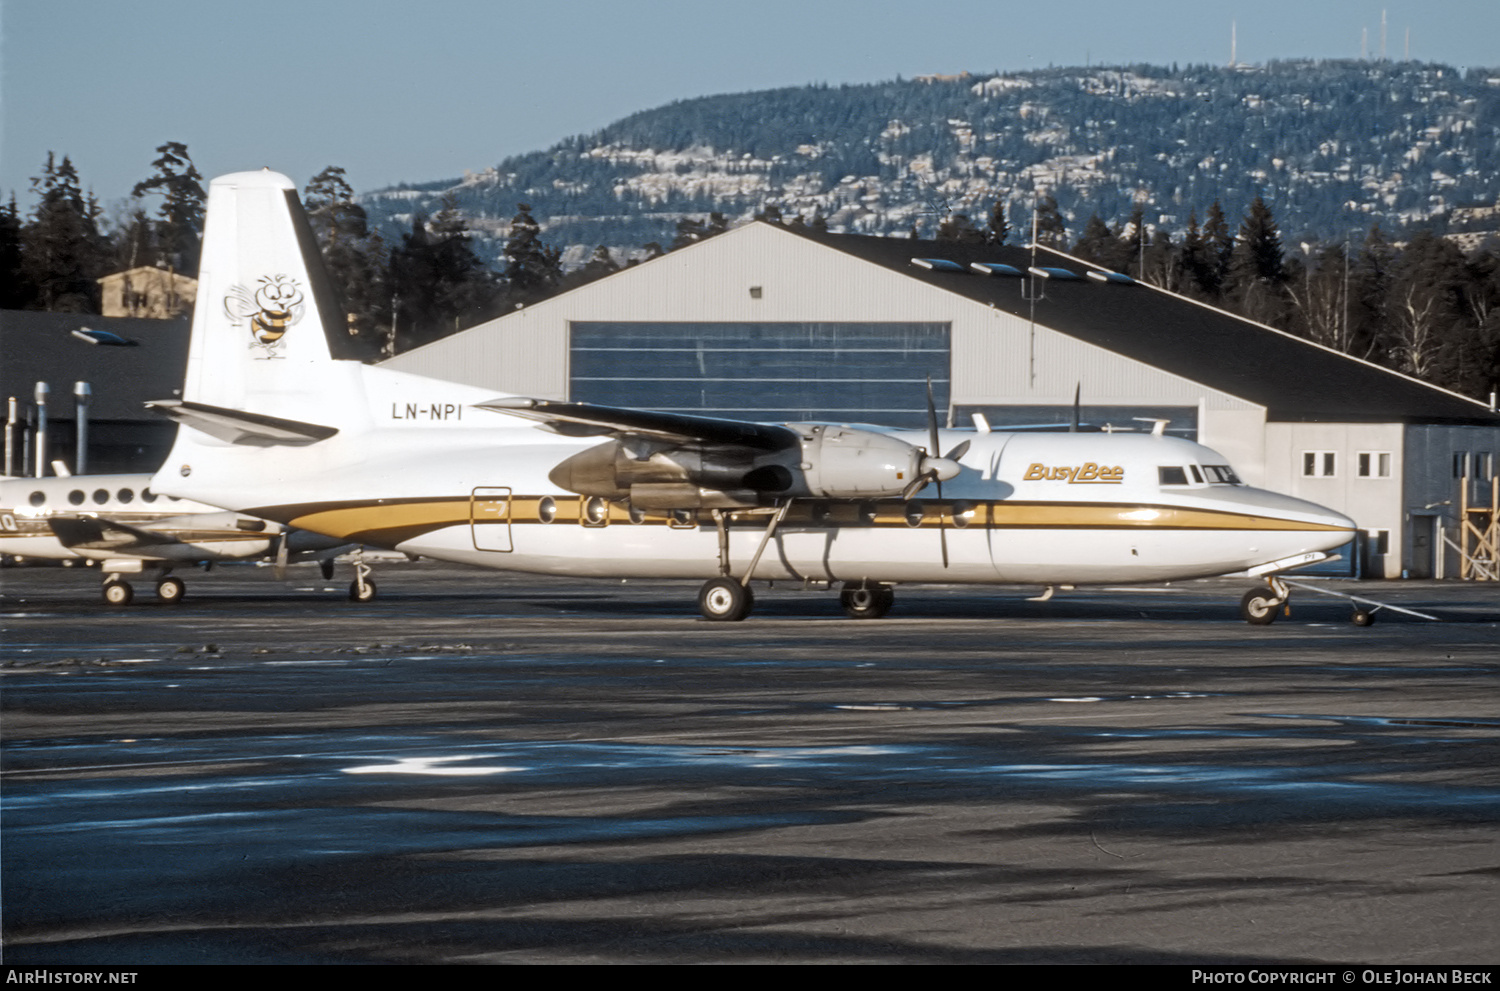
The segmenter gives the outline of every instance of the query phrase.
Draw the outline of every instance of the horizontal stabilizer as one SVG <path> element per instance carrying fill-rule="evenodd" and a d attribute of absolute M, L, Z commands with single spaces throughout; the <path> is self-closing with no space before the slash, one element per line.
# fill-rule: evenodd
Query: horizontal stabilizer
<path fill-rule="evenodd" d="M 338 433 L 338 428 L 206 405 L 194 401 L 149 401 L 148 406 L 185 425 L 230 443 L 261 447 L 276 446 L 304 446 L 327 439 Z"/>
<path fill-rule="evenodd" d="M 482 408 L 541 421 L 559 433 L 578 435 L 580 426 L 589 432 L 619 435 L 627 434 L 653 437 L 678 442 L 702 442 L 733 445 L 768 451 L 787 448 L 798 444 L 798 433 L 784 426 L 600 405 L 531 399 L 522 397 L 506 397 L 477 405 Z"/>

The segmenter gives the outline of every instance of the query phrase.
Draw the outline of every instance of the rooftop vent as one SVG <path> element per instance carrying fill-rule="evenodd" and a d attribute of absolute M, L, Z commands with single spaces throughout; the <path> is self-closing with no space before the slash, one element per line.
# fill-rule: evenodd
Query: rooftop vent
<path fill-rule="evenodd" d="M 933 271 L 952 272 L 968 272 L 963 266 L 949 259 L 926 258 L 912 258 L 911 263 L 916 266 Z"/>
<path fill-rule="evenodd" d="M 1077 280 L 1081 278 L 1077 273 L 1061 268 L 1032 266 L 1027 269 L 1032 275 L 1044 278 L 1058 280 Z"/>
<path fill-rule="evenodd" d="M 1089 279 L 1103 283 L 1112 283 L 1126 285 L 1132 285 L 1137 284 L 1134 279 L 1122 273 L 1110 271 L 1089 270 L 1086 274 Z"/>
<path fill-rule="evenodd" d="M 971 269 L 982 274 L 998 276 L 1021 277 L 1025 274 L 1018 268 L 1007 264 L 986 262 L 974 262 L 969 265 Z"/>

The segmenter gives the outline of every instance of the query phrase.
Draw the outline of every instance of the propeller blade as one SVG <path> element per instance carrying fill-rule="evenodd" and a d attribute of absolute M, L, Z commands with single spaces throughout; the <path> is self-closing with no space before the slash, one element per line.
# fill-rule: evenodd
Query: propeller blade
<path fill-rule="evenodd" d="M 965 439 L 948 453 L 945 457 L 949 460 L 956 462 L 960 461 L 970 448 L 971 440 Z"/>
<path fill-rule="evenodd" d="M 942 514 L 940 512 L 939 519 L 939 527 L 941 558 L 944 569 L 949 568 L 949 558 L 948 547 L 946 539 L 946 525 Z M 937 494 L 941 505 L 942 496 L 941 479 L 937 483 Z"/>
<path fill-rule="evenodd" d="M 926 453 L 935 458 L 940 455 L 940 443 L 931 376 L 929 375 L 926 381 L 926 399 L 930 444 Z"/>

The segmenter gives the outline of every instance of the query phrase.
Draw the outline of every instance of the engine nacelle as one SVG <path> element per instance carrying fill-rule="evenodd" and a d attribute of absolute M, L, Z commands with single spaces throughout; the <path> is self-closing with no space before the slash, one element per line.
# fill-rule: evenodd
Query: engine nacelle
<path fill-rule="evenodd" d="M 923 454 L 921 449 L 890 435 L 857 428 L 832 425 L 811 425 L 798 428 L 801 439 L 801 462 L 797 465 L 804 491 L 795 494 L 826 498 L 865 498 L 901 495 L 920 472 Z"/>
<path fill-rule="evenodd" d="M 633 505 L 651 509 L 730 508 L 769 505 L 781 498 L 861 499 L 902 496 L 925 468 L 939 467 L 936 477 L 948 478 L 959 469 L 948 460 L 926 458 L 922 449 L 888 434 L 840 425 L 804 424 L 788 426 L 797 432 L 798 444 L 771 451 L 711 444 L 678 444 L 635 437 L 608 441 L 567 458 L 549 473 L 550 480 L 567 491 L 614 500 L 630 499 Z"/>

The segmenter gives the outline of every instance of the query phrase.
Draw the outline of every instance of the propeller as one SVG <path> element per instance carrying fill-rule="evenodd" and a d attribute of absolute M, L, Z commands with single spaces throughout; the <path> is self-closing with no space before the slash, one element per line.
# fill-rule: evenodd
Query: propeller
<path fill-rule="evenodd" d="M 937 456 L 940 449 L 940 440 L 931 379 L 928 375 L 926 392 L 929 436 L 929 446 L 923 453 L 916 476 L 903 492 L 903 499 L 910 499 L 930 482 L 935 483 L 938 499 L 942 500 L 942 482 L 956 477 L 961 471 L 960 460 L 970 447 L 970 439 L 963 440 L 944 456 Z M 944 569 L 950 565 L 946 537 L 946 526 L 940 514 L 939 521 L 940 544 Z"/>

